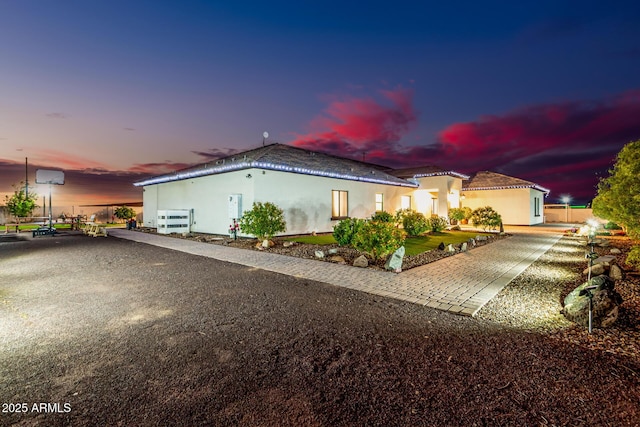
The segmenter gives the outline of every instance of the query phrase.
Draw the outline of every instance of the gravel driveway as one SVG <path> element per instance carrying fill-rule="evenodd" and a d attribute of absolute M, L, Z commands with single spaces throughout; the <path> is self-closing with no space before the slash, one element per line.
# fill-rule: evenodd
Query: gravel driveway
<path fill-rule="evenodd" d="M 542 335 L 332 286 L 114 238 L 90 238 L 78 235 L 64 235 L 0 244 L 0 425 L 94 425 L 107 426 L 166 425 L 326 426 L 345 425 L 573 425 L 639 425 L 639 361 L 565 344 Z"/>

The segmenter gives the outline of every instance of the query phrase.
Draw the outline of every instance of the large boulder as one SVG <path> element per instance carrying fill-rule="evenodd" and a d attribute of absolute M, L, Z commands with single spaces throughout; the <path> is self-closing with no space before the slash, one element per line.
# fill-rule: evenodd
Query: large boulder
<path fill-rule="evenodd" d="M 600 275 L 593 278 L 574 289 L 564 300 L 564 307 L 562 312 L 567 319 L 583 326 L 588 327 L 589 311 L 589 292 L 592 296 L 592 327 L 606 328 L 614 324 L 617 319 L 619 311 L 619 306 L 622 302 L 622 298 L 614 289 L 614 281 L 606 275 Z"/>
<path fill-rule="evenodd" d="M 364 268 L 368 267 L 368 262 L 367 258 L 363 255 L 361 255 L 355 259 L 353 263 L 353 266 L 357 267 Z"/>
<path fill-rule="evenodd" d="M 396 250 L 388 259 L 385 264 L 385 269 L 390 270 L 396 272 L 401 272 L 403 259 L 405 252 L 405 248 L 406 247 L 402 246 Z"/>

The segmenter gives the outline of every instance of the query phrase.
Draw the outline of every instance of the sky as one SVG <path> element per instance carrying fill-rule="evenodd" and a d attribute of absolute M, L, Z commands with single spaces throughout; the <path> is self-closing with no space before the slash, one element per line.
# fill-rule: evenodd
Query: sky
<path fill-rule="evenodd" d="M 36 169 L 64 170 L 66 185 L 53 187 L 53 204 L 77 215 L 81 205 L 141 201 L 142 193 L 132 182 L 261 145 L 264 130 L 271 134 L 266 142 L 278 142 L 393 167 L 434 165 L 464 173 L 489 170 L 532 181 L 552 190 L 545 203 L 558 203 L 563 196 L 571 196 L 575 203 L 585 203 L 595 196 L 597 182 L 612 167 L 616 154 L 627 143 L 640 137 L 640 3 L 632 1 L 571 1 L 471 2 L 393 1 L 272 1 L 266 2 L 74 0 L 0 0 L 0 203 L 25 177 L 25 157 L 32 190 L 48 196 L 49 187 L 33 186 Z"/>

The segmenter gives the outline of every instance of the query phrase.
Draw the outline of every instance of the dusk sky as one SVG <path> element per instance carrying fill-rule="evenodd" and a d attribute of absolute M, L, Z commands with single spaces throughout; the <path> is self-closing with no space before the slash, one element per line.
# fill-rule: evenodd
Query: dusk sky
<path fill-rule="evenodd" d="M 395 167 L 433 164 L 464 173 L 488 170 L 528 179 L 552 190 L 547 203 L 557 203 L 562 195 L 571 195 L 575 202 L 588 202 L 596 193 L 597 180 L 611 167 L 616 154 L 624 144 L 640 138 L 640 1 L 431 2 L 427 1 L 314 2 L 74 1 L 0 0 L 0 202 L 24 176 L 26 156 L 29 160 L 30 183 L 39 167 L 65 170 L 66 184 L 54 189 L 54 205 L 62 206 L 142 200 L 141 190 L 131 184 L 145 177 L 187 167 L 231 152 L 261 146 L 263 130 L 271 133 L 269 140 L 358 159 Z M 48 194 L 48 189 L 38 188 L 39 195 Z"/>

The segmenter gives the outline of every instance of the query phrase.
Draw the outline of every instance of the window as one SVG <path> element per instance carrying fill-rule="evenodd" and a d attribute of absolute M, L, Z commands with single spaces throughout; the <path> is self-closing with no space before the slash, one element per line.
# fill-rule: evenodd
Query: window
<path fill-rule="evenodd" d="M 339 190 L 332 190 L 332 219 L 345 218 L 348 216 L 348 192 Z"/>
<path fill-rule="evenodd" d="M 376 193 L 375 196 L 375 211 L 383 211 L 383 193 Z"/>
<path fill-rule="evenodd" d="M 535 217 L 539 217 L 540 215 L 540 198 L 536 197 L 534 197 L 534 215 Z"/>
<path fill-rule="evenodd" d="M 411 196 L 401 196 L 401 209 L 411 209 Z"/>

